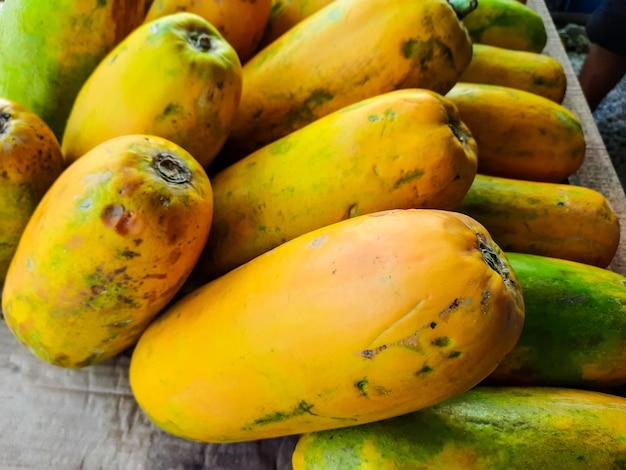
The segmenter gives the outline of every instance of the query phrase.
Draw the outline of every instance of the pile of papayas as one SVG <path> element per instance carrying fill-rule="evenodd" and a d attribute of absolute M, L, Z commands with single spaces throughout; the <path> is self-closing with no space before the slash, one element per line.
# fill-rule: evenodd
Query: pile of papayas
<path fill-rule="evenodd" d="M 293 469 L 432 469 L 623 468 L 626 460 L 626 276 L 609 269 L 620 242 L 619 219 L 603 193 L 569 182 L 585 160 L 586 144 L 580 119 L 563 104 L 568 80 L 561 64 L 543 52 L 548 37 L 542 17 L 519 0 L 227 0 L 59 1 L 49 5 L 32 0 L 5 0 L 0 5 L 0 274 L 4 322 L 21 345 L 42 360 L 65 369 L 87 367 L 127 354 L 131 389 L 142 411 L 159 427 L 181 438 L 220 444 L 300 434 L 293 456 Z"/>

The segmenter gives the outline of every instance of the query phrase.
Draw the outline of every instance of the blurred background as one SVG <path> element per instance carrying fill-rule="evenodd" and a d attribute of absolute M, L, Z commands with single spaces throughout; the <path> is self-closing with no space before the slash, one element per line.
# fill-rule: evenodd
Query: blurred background
<path fill-rule="evenodd" d="M 626 80 L 625 77 L 606 97 L 593 114 L 594 119 L 623 187 L 626 187 Z M 599 0 L 545 0 L 574 69 L 578 73 L 589 49 L 590 44 L 585 32 L 584 26 L 590 14 L 600 4 Z"/>

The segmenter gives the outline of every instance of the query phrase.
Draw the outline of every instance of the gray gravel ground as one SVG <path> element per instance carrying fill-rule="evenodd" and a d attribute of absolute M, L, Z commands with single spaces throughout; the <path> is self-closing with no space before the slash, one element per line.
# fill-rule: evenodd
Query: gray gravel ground
<path fill-rule="evenodd" d="M 593 114 L 594 119 L 623 187 L 626 187 L 626 76 L 605 98 Z M 573 24 L 568 24 L 559 28 L 559 32 L 563 41 L 574 70 L 578 73 L 584 61 L 588 47 L 588 42 L 582 26 Z"/>

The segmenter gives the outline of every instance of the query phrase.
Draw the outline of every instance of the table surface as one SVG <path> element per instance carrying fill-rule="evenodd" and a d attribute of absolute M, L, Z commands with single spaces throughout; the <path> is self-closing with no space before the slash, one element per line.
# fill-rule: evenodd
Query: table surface
<path fill-rule="evenodd" d="M 37 359 L 17 343 L 5 326 L 0 323 L 0 414 L 3 424 L 0 428 L 0 470 L 34 469 L 62 470 L 81 469 L 142 469 L 157 470 L 164 469 L 263 470 L 291 470 L 290 459 L 296 436 L 233 444 L 206 444 L 184 440 L 169 435 L 153 426 L 138 408 L 130 391 L 127 374 L 129 359 L 127 353 L 103 364 L 79 370 L 68 370 L 52 367 Z M 605 195 L 622 221 L 626 220 L 626 199 L 597 127 L 583 97 L 575 75 L 544 0 L 528 0 L 527 5 L 536 10 L 544 19 L 549 38 L 545 53 L 559 60 L 566 70 L 569 86 L 563 103 L 578 116 L 583 126 L 587 143 L 586 159 L 580 171 L 572 177 L 571 183 L 590 187 Z M 626 252 L 624 248 L 626 223 L 622 223 L 622 244 L 611 266 L 614 270 L 626 275 Z"/>

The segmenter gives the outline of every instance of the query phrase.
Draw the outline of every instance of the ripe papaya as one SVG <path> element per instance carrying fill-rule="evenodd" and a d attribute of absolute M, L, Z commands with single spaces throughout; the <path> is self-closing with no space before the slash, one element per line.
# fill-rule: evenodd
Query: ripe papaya
<path fill-rule="evenodd" d="M 104 0 L 60 0 L 52 2 L 42 2 L 38 0 L 4 0 L 0 5 L 0 90 L 0 96 L 21 104 L 39 116 L 52 130 L 60 142 L 73 103 L 82 85 L 106 54 L 143 22 L 147 0 L 108 1 Z"/>
<path fill-rule="evenodd" d="M 208 0 L 154 0 L 146 15 L 145 21 L 149 22 L 166 15 L 184 11 L 197 14 L 213 25 L 230 45 L 235 49 L 241 62 L 247 61 L 256 51 L 269 19 L 272 0 L 226 0 L 222 1 Z"/>
<path fill-rule="evenodd" d="M 552 100 L 558 103 L 562 103 L 567 87 L 567 79 L 562 63 L 547 54 L 516 50 L 483 44 L 474 44 L 472 60 L 459 79 L 462 82 L 487 84 L 505 86 L 531 92 Z"/>
<path fill-rule="evenodd" d="M 479 0 L 476 8 L 466 16 L 462 20 L 468 31 L 473 42 L 511 49 L 538 53 L 542 52 L 547 43 L 547 31 L 542 17 L 530 7 L 517 0 Z"/>
<path fill-rule="evenodd" d="M 525 324 L 517 345 L 503 360 L 489 377 L 486 383 L 501 385 L 536 385 L 596 389 L 605 389 L 626 384 L 626 277 L 611 270 L 571 261 L 535 255 L 507 252 L 507 256 L 518 277 L 522 289 L 526 311 Z"/>
<path fill-rule="evenodd" d="M 330 3 L 335 0 L 271 0 L 272 8 L 262 37 L 259 44 L 261 48 L 272 42 L 296 24 Z"/>
<path fill-rule="evenodd" d="M 458 108 L 462 121 L 468 126 L 477 143 L 479 151 L 478 173 L 525 180 L 563 183 L 581 167 L 586 151 L 586 142 L 582 126 L 576 115 L 565 106 L 533 93 L 504 86 L 459 82 L 446 95 Z"/>
<path fill-rule="evenodd" d="M 539 387 L 486 387 L 482 386 L 454 397 L 444 402 L 416 412 L 366 425 L 306 434 L 299 438 L 292 459 L 294 470 L 361 470 L 365 469 L 390 470 L 410 469 L 431 470 L 455 469 L 472 470 L 500 469 L 515 470 L 538 469 L 562 470 L 623 469 L 626 457 L 626 398 L 599 392 L 561 388 Z"/>
<path fill-rule="evenodd" d="M 471 0 L 456 1 L 454 9 L 447 0 L 373 0 L 365 2 L 358 0 L 337 0 L 309 16 L 256 54 L 243 67 L 243 91 L 231 133 L 219 159 L 231 163 L 267 144 L 331 112 L 363 99 L 400 88 L 424 88 L 443 93 L 452 87 L 471 59 L 471 40 L 457 16 L 474 7 Z"/>
<path fill-rule="evenodd" d="M 69 166 L 55 181 L 40 202 L 25 228 L 7 274 L 2 297 L 2 308 L 6 322 L 13 334 L 40 359 L 62 367 L 77 368 L 104 361 L 132 345 L 152 318 L 172 299 L 189 275 L 207 239 L 212 211 L 212 190 L 206 172 L 186 151 L 171 142 L 155 136 L 128 135 L 106 141 Z"/>
<path fill-rule="evenodd" d="M 616 254 L 620 240 L 620 220 L 606 197 L 601 193 L 590 188 L 569 184 L 528 181 L 477 174 L 466 194 L 456 210 L 472 217 L 485 226 L 496 242 L 503 250 L 534 254 L 570 260 L 602 267 L 607 267 Z"/>
<path fill-rule="evenodd" d="M 59 142 L 49 126 L 33 112 L 20 104 L 0 97 L 0 290 L 4 281 L 9 265 L 25 227 L 41 198 L 56 178 L 60 175 L 64 168 L 64 163 Z"/>
<path fill-rule="evenodd" d="M 213 176 L 214 212 L 211 234 L 197 267 L 210 279 L 222 274 L 298 235 L 346 218 L 387 209 L 427 208 L 450 209 L 456 206 L 466 194 L 476 173 L 477 151 L 475 142 L 467 128 L 460 120 L 456 108 L 440 94 L 424 89 L 402 89 L 372 97 L 330 114 L 256 151 Z"/>
<path fill-rule="evenodd" d="M 139 405 L 152 421 L 169 433 L 189 439 L 211 442 L 245 441 L 371 422 L 428 406 L 467 390 L 485 378 L 516 342 L 523 326 L 524 306 L 517 280 L 504 255 L 479 223 L 460 213 L 434 209 L 406 209 L 358 216 L 303 234 L 200 287 L 175 302 L 145 330 L 133 351 L 129 373 L 131 388 Z"/>
<path fill-rule="evenodd" d="M 62 149 L 67 162 L 74 161 L 99 144 L 114 137 L 132 134 L 148 134 L 160 136 L 182 147 L 204 166 L 208 166 L 223 144 L 230 130 L 241 93 L 241 65 L 235 51 L 211 24 L 196 14 L 183 12 L 162 17 L 138 27 L 101 61 L 82 87 L 73 105 L 62 141 Z"/>

